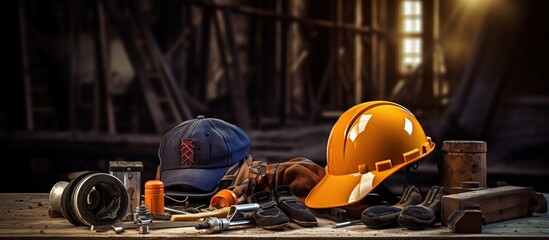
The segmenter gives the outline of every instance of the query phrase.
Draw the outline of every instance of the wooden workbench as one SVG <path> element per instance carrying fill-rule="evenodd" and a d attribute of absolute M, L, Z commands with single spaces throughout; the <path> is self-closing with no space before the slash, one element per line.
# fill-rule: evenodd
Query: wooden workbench
<path fill-rule="evenodd" d="M 78 227 L 72 226 L 65 218 L 51 218 L 48 214 L 49 203 L 47 193 L 0 193 L 0 238 L 9 239 L 77 239 L 106 238 L 129 239 L 141 238 L 154 239 L 177 238 L 188 238 L 233 239 L 237 238 L 252 239 L 333 239 L 384 238 L 428 238 L 433 239 L 494 237 L 501 238 L 549 238 L 549 214 L 534 214 L 534 216 L 495 223 L 484 226 L 482 234 L 455 234 L 448 228 L 439 225 L 425 230 L 414 231 L 399 227 L 381 230 L 372 230 L 361 224 L 335 229 L 331 227 L 336 223 L 330 220 L 319 218 L 319 227 L 311 228 L 303 228 L 292 223 L 289 227 L 282 231 L 269 231 L 257 227 L 234 230 L 230 230 L 215 234 L 209 234 L 202 230 L 197 230 L 192 227 L 150 230 L 150 234 L 139 234 L 137 229 L 129 229 L 117 235 L 114 231 L 100 232 L 93 232 L 87 227 L 82 226 Z M 544 195 L 549 199 L 549 194 Z"/>

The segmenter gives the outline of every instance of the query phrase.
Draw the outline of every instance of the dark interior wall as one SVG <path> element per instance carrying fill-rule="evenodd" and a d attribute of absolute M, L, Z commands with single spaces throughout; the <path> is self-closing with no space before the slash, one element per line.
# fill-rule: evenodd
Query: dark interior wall
<path fill-rule="evenodd" d="M 449 67 L 449 76 L 455 78 L 456 90 L 438 139 L 476 139 L 486 141 L 488 146 L 488 164 L 489 182 L 493 185 L 500 180 L 521 185 L 533 184 L 541 190 L 546 190 L 545 186 L 535 182 L 545 182 L 549 176 L 547 169 L 548 160 L 542 153 L 549 144 L 546 123 L 549 110 L 547 80 L 549 76 L 547 68 L 541 66 L 544 58 L 548 53 L 547 43 L 549 26 L 547 15 L 542 13 L 547 10 L 548 3 L 541 1 L 489 1 L 476 6 L 460 6 L 469 10 L 454 23 L 453 31 L 449 31 L 442 38 Z M 473 19 L 483 19 L 476 24 Z"/>
<path fill-rule="evenodd" d="M 513 51 L 502 75 L 500 89 L 495 97 L 495 105 L 491 111 L 486 126 L 486 136 L 493 145 L 499 148 L 493 155 L 495 173 L 500 175 L 509 168 L 516 169 L 515 176 L 520 176 L 527 172 L 533 176 L 538 176 L 542 183 L 549 175 L 546 167 L 549 160 L 542 154 L 549 145 L 549 129 L 546 124 L 549 120 L 549 87 L 548 83 L 549 77 L 549 70 L 541 60 L 549 56 L 549 47 L 547 43 L 549 36 L 549 17 L 543 13 L 549 10 L 549 3 L 538 4 L 530 2 L 524 6 L 510 6 L 514 8 L 523 10 L 520 16 L 522 23 L 513 47 Z M 535 177 L 531 177 L 529 181 L 523 178 L 524 183 L 535 181 Z"/>
<path fill-rule="evenodd" d="M 450 102 L 443 110 L 414 109 L 431 137 L 441 146 L 443 139 L 472 139 L 488 141 L 489 181 L 505 180 L 512 184 L 531 185 L 542 191 L 549 191 L 542 183 L 549 180 L 549 160 L 544 152 L 549 145 L 547 127 L 549 108 L 548 69 L 545 65 L 549 50 L 547 43 L 549 30 L 547 2 L 543 1 L 484 1 L 475 5 L 475 1 L 443 0 L 440 4 L 441 47 L 444 53 L 445 75 L 451 87 Z M 43 76 L 47 86 L 58 90 L 46 100 L 55 105 L 56 115 L 37 122 L 37 126 L 53 131 L 64 131 L 70 129 L 68 90 L 71 64 L 67 41 L 59 36 L 71 29 L 68 18 L 77 18 L 83 27 L 81 31 L 92 33 L 94 14 L 71 16 L 70 12 L 82 12 L 88 2 L 42 1 L 25 1 L 31 4 L 28 10 L 30 25 L 36 30 L 31 41 L 34 47 L 33 56 L 43 60 L 40 70 L 34 67 L 33 76 Z M 249 70 L 246 80 L 251 116 L 257 121 L 261 117 L 280 119 L 279 70 L 276 66 L 277 62 L 276 22 L 274 18 L 243 15 L 249 20 L 249 31 L 238 37 L 247 39 L 246 58 L 241 64 Z M 62 144 L 48 150 L 41 156 L 31 156 L 42 146 L 29 144 L 16 151 L 4 147 L 11 146 L 9 139 L 3 138 L 0 158 L 19 176 L 31 176 L 31 186 L 8 185 L 1 191 L 47 191 L 56 181 L 65 177 L 62 173 L 84 170 L 106 170 L 109 160 L 120 159 L 119 155 L 103 150 L 84 156 L 75 149 L 64 149 Z M 192 31 L 185 49 L 178 49 L 170 63 L 179 82 L 198 101 L 208 106 L 210 115 L 233 120 L 235 114 L 226 95 L 209 102 L 206 97 L 208 75 L 200 68 L 215 61 L 204 54 L 209 47 L 200 37 L 215 38 L 214 29 L 200 26 Z M 11 57 L 7 68 L 14 72 L 14 79 L 1 81 L 3 99 L 0 114 L 0 130 L 5 133 L 25 129 L 25 118 L 19 28 L 11 26 L 8 39 L 11 44 L 7 51 Z M 153 31 L 161 48 L 165 51 L 177 37 L 179 32 L 202 14 L 200 6 L 183 6 L 176 1 L 150 2 L 146 11 Z M 311 80 L 311 89 L 318 89 L 331 53 L 335 52 L 333 30 L 318 27 L 316 37 L 310 39 L 310 53 L 305 72 Z M 398 55 L 397 14 L 389 16 L 387 39 L 387 86 L 394 86 L 398 81 Z M 333 20 L 335 1 L 306 1 L 306 16 L 314 19 Z M 336 95 L 336 77 L 332 77 L 331 85 L 322 100 L 323 109 L 344 111 L 352 103 L 341 100 L 339 106 L 333 100 L 342 96 L 341 91 Z M 148 169 L 147 178 L 152 178 L 158 159 L 154 154 L 142 154 L 138 151 L 122 158 L 143 161 Z M 277 1 L 249 1 L 243 5 L 276 12 Z M 91 116 L 83 113 L 76 122 L 84 131 L 91 131 Z M 127 102 L 126 109 L 144 105 L 142 98 L 134 96 L 119 99 Z M 424 162 L 431 164 L 439 161 L 440 156 L 437 151 Z M 258 128 L 285 127 L 271 123 L 253 125 Z M 397 9 L 398 0 L 387 1 L 387 9 Z M 144 121 L 152 125 L 145 110 L 140 110 Z M 314 31 L 312 27 L 303 27 L 304 36 Z M 7 16 L 18 20 L 17 11 L 10 11 Z M 132 84 L 129 91 L 139 93 L 138 84 Z M 10 9 L 17 9 L 17 1 L 9 2 Z M 365 6 L 365 25 L 369 24 L 369 15 Z M 370 79 L 365 79 L 365 87 L 371 86 Z M 324 144 L 326 138 L 313 139 Z M 364 100 L 373 100 L 371 96 L 365 95 Z M 132 122 L 130 114 L 124 122 Z M 352 16 L 346 16 L 345 20 L 352 21 Z M 324 119 L 327 124 L 335 119 Z M 288 116 L 299 119 L 303 116 Z"/>
<path fill-rule="evenodd" d="M 10 37 L 6 39 L 6 44 L 2 49 L 11 60 L 6 62 L 6 76 L 10 76 L 10 78 L 0 82 L 0 96 L 2 100 L 0 104 L 0 124 L 3 129 L 19 129 L 24 128 L 24 122 L 18 116 L 24 116 L 24 101 L 13 101 L 14 98 L 19 99 L 23 94 L 23 90 L 21 56 L 21 44 L 19 30 L 19 18 L 17 1 L 10 1 L 7 5 L 3 12 L 7 18 L 13 19 L 15 24 L 8 24 L 7 22 L 3 24 Z"/>

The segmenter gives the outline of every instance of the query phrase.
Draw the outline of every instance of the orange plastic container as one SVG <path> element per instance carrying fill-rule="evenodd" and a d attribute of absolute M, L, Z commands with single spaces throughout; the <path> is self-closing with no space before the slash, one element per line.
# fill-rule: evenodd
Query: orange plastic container
<path fill-rule="evenodd" d="M 158 180 L 150 180 L 145 183 L 145 204 L 150 209 L 148 210 L 152 213 L 159 214 L 164 214 L 164 184 L 162 181 Z"/>

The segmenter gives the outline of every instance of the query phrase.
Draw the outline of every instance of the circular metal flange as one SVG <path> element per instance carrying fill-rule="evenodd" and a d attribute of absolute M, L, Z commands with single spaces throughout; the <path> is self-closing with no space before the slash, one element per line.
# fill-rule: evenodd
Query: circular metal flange
<path fill-rule="evenodd" d="M 94 173 L 85 176 L 78 181 L 71 196 L 72 200 L 72 205 L 74 216 L 82 223 L 89 226 L 94 225 L 110 225 L 122 219 L 126 214 L 128 202 L 127 190 L 121 181 L 113 175 L 104 173 Z"/>

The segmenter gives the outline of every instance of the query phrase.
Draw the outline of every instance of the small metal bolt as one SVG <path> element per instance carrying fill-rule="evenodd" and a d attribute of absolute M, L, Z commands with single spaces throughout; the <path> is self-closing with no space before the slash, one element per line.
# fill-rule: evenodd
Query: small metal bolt
<path fill-rule="evenodd" d="M 112 226 L 113 229 L 116 234 L 121 233 L 124 231 L 123 227 L 116 226 Z"/>
<path fill-rule="evenodd" d="M 139 233 L 142 234 L 148 234 L 149 232 L 149 225 L 147 224 L 143 224 L 145 225 L 140 225 L 139 228 Z"/>
<path fill-rule="evenodd" d="M 137 223 L 139 226 L 139 233 L 142 234 L 148 234 L 149 232 L 149 224 L 152 223 L 152 219 L 148 218 L 149 217 L 145 217 L 141 216 L 143 217 L 139 217 Z"/>
<path fill-rule="evenodd" d="M 134 211 L 133 216 L 134 223 L 138 223 L 138 221 L 139 217 L 152 218 L 152 216 L 147 206 L 143 202 L 141 205 L 136 207 Z"/>

